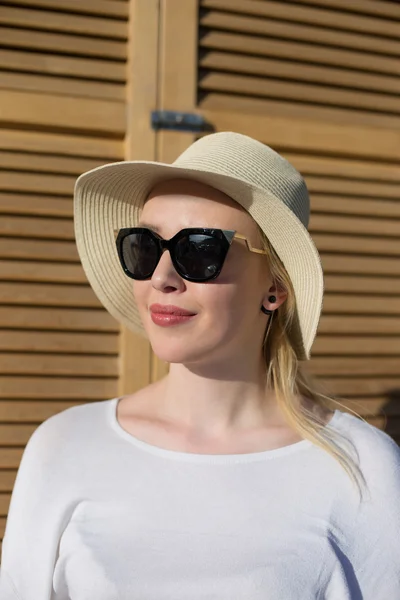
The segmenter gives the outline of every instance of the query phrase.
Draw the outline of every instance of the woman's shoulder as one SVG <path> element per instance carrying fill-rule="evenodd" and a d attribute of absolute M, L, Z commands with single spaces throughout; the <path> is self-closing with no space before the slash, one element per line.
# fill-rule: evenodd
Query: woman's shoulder
<path fill-rule="evenodd" d="M 398 456 L 400 452 L 400 447 L 392 437 L 384 430 L 370 423 L 364 418 L 347 411 L 343 411 L 339 411 L 343 423 L 345 423 L 348 430 L 352 433 L 352 437 L 356 439 L 360 445 L 362 445 L 365 451 L 380 451 L 384 453 L 394 454 Z"/>
<path fill-rule="evenodd" d="M 357 457 L 361 468 L 365 476 L 379 488 L 388 492 L 394 485 L 400 501 L 400 447 L 392 437 L 385 431 L 358 417 L 349 412 L 341 412 L 341 420 L 345 427 L 344 428 L 354 447 L 357 453 Z"/>

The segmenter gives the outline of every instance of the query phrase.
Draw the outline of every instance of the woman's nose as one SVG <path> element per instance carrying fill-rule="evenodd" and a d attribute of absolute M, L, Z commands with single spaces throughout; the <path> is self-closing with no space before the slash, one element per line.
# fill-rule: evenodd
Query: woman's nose
<path fill-rule="evenodd" d="M 154 288 L 160 291 L 165 291 L 180 290 L 184 289 L 185 285 L 184 281 L 177 272 L 172 262 L 170 254 L 168 250 L 164 250 L 164 251 L 152 276 L 151 281 Z"/>

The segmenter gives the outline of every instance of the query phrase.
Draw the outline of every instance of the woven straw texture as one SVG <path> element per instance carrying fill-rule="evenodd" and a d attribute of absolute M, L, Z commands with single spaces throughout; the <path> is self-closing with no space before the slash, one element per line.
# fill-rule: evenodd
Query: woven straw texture
<path fill-rule="evenodd" d="M 303 178 L 290 163 L 269 147 L 247 136 L 232 132 L 221 132 L 202 137 L 194 143 L 172 164 L 143 161 L 129 161 L 107 164 L 84 173 L 76 181 L 74 195 L 74 220 L 76 244 L 85 274 L 96 295 L 108 312 L 122 324 L 137 333 L 145 334 L 132 291 L 132 280 L 125 275 L 120 265 L 114 238 L 114 229 L 137 226 L 141 209 L 151 189 L 160 181 L 179 177 L 203 182 L 225 193 L 244 207 L 251 215 L 265 233 L 287 270 L 295 290 L 296 316 L 290 336 L 299 360 L 309 360 L 321 313 L 324 287 L 322 266 L 318 251 L 307 229 L 310 211 L 309 195 Z"/>

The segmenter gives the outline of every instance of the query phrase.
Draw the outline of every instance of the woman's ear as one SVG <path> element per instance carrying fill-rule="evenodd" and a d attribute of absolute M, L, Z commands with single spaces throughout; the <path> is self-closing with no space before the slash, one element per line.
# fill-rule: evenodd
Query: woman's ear
<path fill-rule="evenodd" d="M 269 310 L 276 310 L 286 299 L 288 295 L 287 291 L 284 290 L 275 286 L 271 286 L 268 292 L 264 297 L 262 303 L 265 308 Z M 275 301 L 271 302 L 270 297 L 275 297 Z"/>

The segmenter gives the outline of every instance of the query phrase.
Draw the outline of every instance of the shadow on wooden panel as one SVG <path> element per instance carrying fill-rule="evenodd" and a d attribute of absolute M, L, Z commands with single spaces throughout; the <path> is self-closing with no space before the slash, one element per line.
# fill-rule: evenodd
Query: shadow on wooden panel
<path fill-rule="evenodd" d="M 387 434 L 393 438 L 398 445 L 400 445 L 400 388 L 393 388 L 387 393 L 387 397 L 388 401 L 385 405 L 382 411 L 386 419 L 386 422 L 383 429 Z"/>

